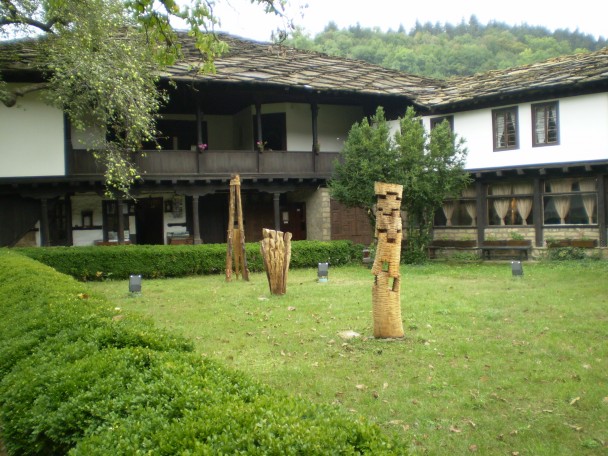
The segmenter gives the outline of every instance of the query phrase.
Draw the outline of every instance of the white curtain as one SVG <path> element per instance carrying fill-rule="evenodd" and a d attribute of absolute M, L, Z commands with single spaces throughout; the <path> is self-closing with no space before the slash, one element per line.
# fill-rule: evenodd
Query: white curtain
<path fill-rule="evenodd" d="M 532 198 L 528 197 L 518 196 L 516 199 L 516 208 L 522 219 L 522 224 L 527 226 L 527 219 L 531 211 L 532 207 Z M 513 190 L 514 194 L 519 195 L 531 194 L 533 190 L 531 184 L 525 183 L 519 183 L 514 185 Z"/>
<path fill-rule="evenodd" d="M 536 112 L 536 126 L 535 124 L 536 142 L 538 144 L 543 144 L 546 142 L 545 133 L 545 113 L 544 109 L 537 109 Z"/>
<path fill-rule="evenodd" d="M 593 218 L 596 202 L 596 194 L 587 194 L 582 196 L 583 203 L 588 219 L 589 224 L 593 223 Z M 595 192 L 596 188 L 595 180 L 592 179 L 588 180 L 584 180 L 579 182 L 580 192 Z"/>
<path fill-rule="evenodd" d="M 464 201 L 463 204 L 467 213 L 471 219 L 471 226 L 476 226 L 476 218 L 477 214 L 476 207 L 476 201 Z M 463 198 L 475 198 L 476 194 L 476 190 L 475 187 L 468 187 L 463 190 L 462 194 Z"/>
<path fill-rule="evenodd" d="M 476 224 L 476 218 L 477 214 L 476 209 L 476 202 L 474 201 L 465 201 L 464 204 L 465 209 L 467 213 L 471 219 L 471 226 L 475 226 Z"/>
<path fill-rule="evenodd" d="M 510 205 L 510 198 L 497 198 L 493 200 L 493 205 L 495 210 L 497 214 L 500 219 L 500 224 L 505 226 L 505 217 L 507 216 Z M 500 185 L 492 185 L 492 195 L 511 195 L 511 185 L 502 184 Z"/>
<path fill-rule="evenodd" d="M 455 205 L 454 201 L 445 201 L 443 204 L 442 209 L 444 214 L 446 218 L 446 226 L 452 226 L 452 218 L 455 207 Z"/>
<path fill-rule="evenodd" d="M 571 199 L 569 195 L 567 196 L 559 196 L 553 197 L 554 204 L 557 212 L 560 218 L 560 223 L 565 225 L 565 220 L 569 212 Z M 567 179 L 551 181 L 551 189 L 552 193 L 566 193 L 571 192 L 572 186 L 571 180 Z"/>
<path fill-rule="evenodd" d="M 505 140 L 504 136 L 505 124 L 505 117 L 501 115 L 500 115 L 496 117 L 497 127 L 497 131 L 496 146 L 499 147 L 504 147 Z"/>

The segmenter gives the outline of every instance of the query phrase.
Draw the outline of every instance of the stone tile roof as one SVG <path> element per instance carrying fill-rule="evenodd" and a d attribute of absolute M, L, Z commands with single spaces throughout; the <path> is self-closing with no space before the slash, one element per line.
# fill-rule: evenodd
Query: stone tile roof
<path fill-rule="evenodd" d="M 193 40 L 180 33 L 185 57 L 165 70 L 160 76 L 179 81 L 217 81 L 229 84 L 254 84 L 281 87 L 299 87 L 324 92 L 337 92 L 392 96 L 407 98 L 420 107 L 435 109 L 465 108 L 481 103 L 496 103 L 500 100 L 540 93 L 571 93 L 593 87 L 597 90 L 608 91 L 608 47 L 596 52 L 557 57 L 543 62 L 502 70 L 496 70 L 465 77 L 454 78 L 444 81 L 412 75 L 401 71 L 388 69 L 362 61 L 330 56 L 321 53 L 296 49 L 269 43 L 256 42 L 220 33 L 219 38 L 229 44 L 230 50 L 216 60 L 216 73 L 212 74 L 196 71 L 201 62 L 201 54 L 194 46 Z M 34 40 L 25 40 L 17 43 L 4 42 L 0 49 L 0 68 L 26 69 L 35 60 Z M 22 59 L 16 64 L 14 60 L 16 49 Z"/>
<path fill-rule="evenodd" d="M 280 45 L 250 41 L 227 35 L 220 35 L 220 39 L 229 45 L 229 51 L 216 60 L 216 74 L 200 74 L 196 69 L 200 63 L 200 54 L 192 45 L 191 41 L 183 40 L 184 59 L 166 69 L 162 76 L 175 80 L 189 81 L 198 80 L 219 81 L 227 83 L 245 83 L 308 88 L 319 91 L 348 92 L 364 93 L 378 95 L 392 95 L 406 97 L 413 101 L 423 94 L 431 95 L 443 82 L 398 71 L 388 69 L 362 61 L 331 56 L 316 52 L 295 49 Z"/>
<path fill-rule="evenodd" d="M 541 92 L 553 92 L 582 90 L 587 87 L 597 86 L 608 92 L 608 47 L 596 52 L 563 56 L 524 66 L 501 70 L 496 70 L 465 77 L 456 78 L 445 81 L 445 85 L 433 93 L 423 93 L 417 100 L 420 104 L 430 107 L 439 107 L 443 105 L 472 104 L 485 99 L 496 99 Z"/>

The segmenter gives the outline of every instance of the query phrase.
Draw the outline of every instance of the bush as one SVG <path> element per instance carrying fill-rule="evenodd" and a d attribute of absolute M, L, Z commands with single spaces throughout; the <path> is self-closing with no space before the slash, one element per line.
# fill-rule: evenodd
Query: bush
<path fill-rule="evenodd" d="M 586 253 L 585 249 L 577 247 L 559 247 L 557 248 L 553 248 L 547 249 L 547 259 L 554 261 L 581 260 L 588 258 Z"/>
<path fill-rule="evenodd" d="M 224 273 L 226 261 L 226 244 L 204 244 L 193 246 L 184 245 L 176 246 L 157 245 L 153 246 L 121 245 L 109 247 L 92 246 L 82 247 L 57 247 L 16 249 L 21 253 L 80 280 L 126 279 L 132 274 L 140 274 L 145 278 L 182 277 L 192 275 Z M 335 266 L 347 264 L 354 259 L 360 260 L 361 254 L 361 246 L 355 246 L 349 241 L 293 241 L 292 246 L 291 268 L 317 267 L 318 262 L 329 262 Z M 249 272 L 263 272 L 263 262 L 258 243 L 246 243 L 246 249 Z"/>
<path fill-rule="evenodd" d="M 156 328 L 148 321 L 123 312 L 100 297 L 91 295 L 84 285 L 37 262 L 0 248 L 0 304 L 3 316 L 0 323 L 0 425 L 5 445 L 10 454 L 29 455 L 67 454 L 77 455 L 188 454 L 405 454 L 404 450 L 393 443 L 375 426 L 363 420 L 356 420 L 334 408 L 315 405 L 270 389 L 237 372 L 192 353 L 192 344 L 187 340 Z"/>

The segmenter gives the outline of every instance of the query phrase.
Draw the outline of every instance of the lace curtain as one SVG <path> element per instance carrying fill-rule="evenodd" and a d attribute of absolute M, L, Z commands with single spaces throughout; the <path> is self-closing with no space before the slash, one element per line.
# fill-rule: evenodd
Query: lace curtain
<path fill-rule="evenodd" d="M 505 217 L 507 216 L 510 205 L 510 198 L 497 198 L 493 200 L 493 206 L 497 214 L 500 219 L 500 225 L 505 225 Z M 501 184 L 503 185 L 496 185 L 492 186 L 492 195 L 511 195 L 511 185 Z"/>
<path fill-rule="evenodd" d="M 553 197 L 553 202 L 555 206 L 557 212 L 560 218 L 560 224 L 566 224 L 565 220 L 569 212 L 570 208 L 570 204 L 571 200 L 569 195 L 565 196 L 557 196 Z M 571 192 L 572 187 L 572 183 L 568 178 L 563 180 L 557 180 L 551 182 L 551 189 L 552 193 L 564 193 Z"/>
<path fill-rule="evenodd" d="M 583 204 L 588 220 L 589 224 L 593 223 L 593 218 L 596 202 L 596 194 L 588 194 L 582 196 Z M 595 192 L 595 180 L 584 180 L 579 182 L 580 192 Z"/>
<path fill-rule="evenodd" d="M 446 218 L 446 226 L 452 226 L 452 217 L 454 212 L 455 206 L 455 205 L 454 201 L 445 201 L 443 204 L 442 209 L 444 214 Z"/>
<path fill-rule="evenodd" d="M 522 225 L 527 225 L 527 218 L 529 217 L 532 207 L 532 197 L 526 197 L 520 196 L 516 198 L 516 207 L 519 214 L 522 220 Z M 520 195 L 531 194 L 533 190 L 532 185 L 527 183 L 520 183 L 514 185 L 513 189 L 514 193 Z"/>
<path fill-rule="evenodd" d="M 471 219 L 471 226 L 475 226 L 476 224 L 477 211 L 476 210 L 476 201 L 464 201 L 464 207 L 467 213 Z M 465 198 L 475 198 L 476 194 L 476 191 L 474 187 L 469 187 L 463 190 L 462 195 Z"/>

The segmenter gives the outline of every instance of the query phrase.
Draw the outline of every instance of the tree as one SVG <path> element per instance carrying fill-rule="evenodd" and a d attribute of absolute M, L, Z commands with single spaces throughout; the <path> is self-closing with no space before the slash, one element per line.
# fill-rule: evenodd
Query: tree
<path fill-rule="evenodd" d="M 428 244 L 431 239 L 434 215 L 446 198 L 457 197 L 470 180 L 464 169 L 466 150 L 463 139 L 457 138 L 446 121 L 435 127 L 430 133 L 426 132 L 413 108 L 409 107 L 399 123 L 400 130 L 392 136 L 382 108 L 378 108 L 370 123 L 366 118 L 351 128 L 342 152 L 342 161 L 338 162 L 329 186 L 332 197 L 349 207 L 360 207 L 368 213 L 372 227 L 375 223 L 373 208 L 375 202 L 374 181 L 403 184 L 402 207 L 406 214 L 407 244 L 404 254 L 408 261 L 415 262 L 425 258 Z"/>
<path fill-rule="evenodd" d="M 427 257 L 427 248 L 432 238 L 432 232 L 435 213 L 440 209 L 445 199 L 459 197 L 462 191 L 470 182 L 470 177 L 464 170 L 467 151 L 464 145 L 465 141 L 453 133 L 447 120 L 434 127 L 428 135 L 412 107 L 407 109 L 405 117 L 400 121 L 400 130 L 395 136 L 395 146 L 399 154 L 399 165 L 402 170 L 402 181 L 397 183 L 404 185 L 402 207 L 406 214 L 407 238 L 406 261 L 415 262 Z"/>
<path fill-rule="evenodd" d="M 131 159 L 133 153 L 139 150 L 143 142 L 155 140 L 155 116 L 167 97 L 156 88 L 160 68 L 174 62 L 182 55 L 177 32 L 172 25 L 172 21 L 179 20 L 186 25 L 203 57 L 200 71 L 213 71 L 213 60 L 227 48 L 212 31 L 217 20 L 212 11 L 213 1 L 195 0 L 189 5 L 180 7 L 175 0 L 0 0 L 0 39 L 21 38 L 4 44 L 4 48 L 13 48 L 17 60 L 21 50 L 28 47 L 35 48 L 32 66 L 43 74 L 43 81 L 15 88 L 2 81 L 2 74 L 0 69 L 0 100 L 7 108 L 16 104 L 18 98 L 34 91 L 43 91 L 48 102 L 64 111 L 75 128 L 96 130 L 98 139 L 91 147 L 106 170 L 105 177 L 107 190 L 128 196 L 130 187 L 139 177 Z M 264 8 L 266 12 L 283 16 L 286 0 L 250 0 Z"/>

